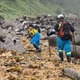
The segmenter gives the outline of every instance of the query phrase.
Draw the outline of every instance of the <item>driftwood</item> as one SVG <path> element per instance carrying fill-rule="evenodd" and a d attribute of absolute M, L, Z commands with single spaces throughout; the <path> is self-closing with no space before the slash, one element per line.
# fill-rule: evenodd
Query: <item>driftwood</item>
<path fill-rule="evenodd" d="M 69 77 L 74 80 L 80 80 L 80 74 L 76 72 L 76 70 L 70 68 L 66 68 L 63 70 L 63 74 Z"/>

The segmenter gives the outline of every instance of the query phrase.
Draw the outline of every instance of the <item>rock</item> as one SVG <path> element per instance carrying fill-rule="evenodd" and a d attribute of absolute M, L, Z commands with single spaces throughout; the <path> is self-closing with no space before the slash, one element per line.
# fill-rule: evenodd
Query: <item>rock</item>
<path fill-rule="evenodd" d="M 16 44 L 16 50 L 20 52 L 20 53 L 24 53 L 25 52 L 24 48 L 22 44 L 18 44 L 17 46 Z"/>
<path fill-rule="evenodd" d="M 42 29 L 41 30 L 41 39 L 43 40 L 47 39 L 46 29 L 44 28 Z"/>
<path fill-rule="evenodd" d="M 5 38 L 8 38 L 12 39 L 14 37 L 9 33 L 5 35 L 8 36 Z"/>
<path fill-rule="evenodd" d="M 75 35 L 75 43 L 73 44 L 80 45 L 80 35 Z"/>
<path fill-rule="evenodd" d="M 4 33 L 2 28 L 0 26 L 0 38 L 5 38 L 6 36 Z"/>
<path fill-rule="evenodd" d="M 29 34 L 28 33 L 27 31 L 26 31 L 21 31 L 21 32 L 24 36 Z"/>
<path fill-rule="evenodd" d="M 50 46 L 52 46 L 56 47 L 57 45 L 57 35 L 53 35 L 49 37 L 48 40 Z"/>
<path fill-rule="evenodd" d="M 69 68 L 64 68 L 63 73 L 65 75 L 75 80 L 80 80 L 80 74 L 77 73 L 76 70 Z"/>
<path fill-rule="evenodd" d="M 12 43 L 10 43 L 6 45 L 6 49 L 9 50 L 16 50 L 16 48 L 14 44 Z"/>
<path fill-rule="evenodd" d="M 15 31 L 11 31 L 11 35 L 13 36 L 17 36 L 16 35 Z"/>
<path fill-rule="evenodd" d="M 48 38 L 46 34 L 47 33 L 41 33 L 41 40 L 46 40 Z"/>
<path fill-rule="evenodd" d="M 2 24 L 2 28 L 8 28 L 10 25 L 11 24 L 9 20 L 4 20 L 6 21 Z"/>
<path fill-rule="evenodd" d="M 12 37 L 14 36 L 10 37 L 12 36 L 7 36 L 5 39 L 5 41 L 10 40 L 12 43 Z"/>
<path fill-rule="evenodd" d="M 4 21 L 4 17 L 0 15 L 0 23 L 1 25 Z"/>
<path fill-rule="evenodd" d="M 12 43 L 12 42 L 9 38 L 5 40 L 4 44 L 6 45 L 10 43 Z"/>
<path fill-rule="evenodd" d="M 72 57 L 79 58 L 80 58 L 80 46 L 74 45 L 72 45 Z"/>
<path fill-rule="evenodd" d="M 0 48 L 5 48 L 6 45 L 2 42 L 0 40 Z"/>

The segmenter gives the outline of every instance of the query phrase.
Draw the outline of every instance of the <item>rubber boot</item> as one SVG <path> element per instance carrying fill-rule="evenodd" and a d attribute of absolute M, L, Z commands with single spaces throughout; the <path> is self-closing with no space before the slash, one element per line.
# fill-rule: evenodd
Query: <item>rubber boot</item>
<path fill-rule="evenodd" d="M 71 62 L 71 57 L 69 56 L 67 56 L 67 61 L 70 62 Z"/>
<path fill-rule="evenodd" d="M 32 45 L 36 48 L 36 52 L 41 52 L 41 48 L 37 46 L 39 45 L 36 44 Z"/>
<path fill-rule="evenodd" d="M 64 61 L 63 57 L 63 53 L 59 53 L 60 60 L 63 61 Z"/>

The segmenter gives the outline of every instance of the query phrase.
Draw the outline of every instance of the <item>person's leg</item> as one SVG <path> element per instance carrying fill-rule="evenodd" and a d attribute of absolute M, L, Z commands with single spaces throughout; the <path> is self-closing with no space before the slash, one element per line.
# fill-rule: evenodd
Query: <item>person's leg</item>
<path fill-rule="evenodd" d="M 37 39 L 38 39 L 36 43 L 38 44 L 39 49 L 37 49 L 37 52 L 41 52 L 42 50 L 41 51 L 40 40 L 40 33 L 38 33 L 37 36 L 38 36 Z"/>
<path fill-rule="evenodd" d="M 40 33 L 38 33 L 37 36 L 37 41 L 36 42 L 40 48 Z"/>
<path fill-rule="evenodd" d="M 59 56 L 61 61 L 65 60 L 63 58 L 63 40 L 60 38 L 57 39 L 58 50 Z"/>
<path fill-rule="evenodd" d="M 40 40 L 40 36 L 38 32 L 31 40 L 30 43 L 35 47 L 37 51 L 41 51 L 40 46 L 39 48 L 40 44 L 39 42 Z"/>
<path fill-rule="evenodd" d="M 71 41 L 70 40 L 66 40 L 65 43 L 64 47 L 66 54 L 68 63 L 69 62 L 71 61 Z"/>

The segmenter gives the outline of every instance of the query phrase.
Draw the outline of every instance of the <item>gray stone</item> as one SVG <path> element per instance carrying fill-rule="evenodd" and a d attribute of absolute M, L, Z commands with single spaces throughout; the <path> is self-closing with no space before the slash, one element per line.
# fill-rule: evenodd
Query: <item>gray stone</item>
<path fill-rule="evenodd" d="M 13 42 L 9 39 L 6 39 L 4 43 L 6 45 L 10 43 L 11 43 Z"/>
<path fill-rule="evenodd" d="M 0 15 L 0 23 L 1 25 L 4 21 L 4 17 Z"/>
<path fill-rule="evenodd" d="M 5 44 L 4 43 L 0 41 L 0 48 L 5 48 Z"/>
<path fill-rule="evenodd" d="M 24 36 L 28 34 L 28 32 L 26 31 L 21 31 L 21 32 Z"/>
<path fill-rule="evenodd" d="M 0 26 L 0 37 L 5 38 L 6 36 L 4 33 L 2 28 Z"/>
<path fill-rule="evenodd" d="M 9 20 L 5 20 L 5 21 L 2 25 L 3 28 L 8 28 L 10 25 L 11 24 Z"/>
<path fill-rule="evenodd" d="M 14 37 L 12 35 L 8 33 L 9 34 L 6 34 L 7 37 L 11 39 Z"/>
<path fill-rule="evenodd" d="M 12 43 L 10 43 L 6 45 L 6 49 L 9 50 L 16 50 L 16 48 L 14 44 Z"/>
<path fill-rule="evenodd" d="M 12 36 L 16 36 L 16 35 L 15 31 L 12 31 L 10 32 Z"/>
<path fill-rule="evenodd" d="M 72 56 L 78 58 L 80 58 L 80 46 L 72 45 Z"/>
<path fill-rule="evenodd" d="M 6 36 L 5 41 L 10 40 L 12 43 L 12 37 L 7 37 Z"/>
<path fill-rule="evenodd" d="M 23 27 L 21 23 L 19 24 L 18 25 L 18 29 L 23 29 Z"/>
<path fill-rule="evenodd" d="M 46 33 L 41 33 L 41 40 L 43 40 L 47 39 L 47 37 Z"/>
<path fill-rule="evenodd" d="M 3 28 L 3 33 L 8 34 L 10 32 L 8 30 L 4 29 Z"/>
<path fill-rule="evenodd" d="M 65 68 L 63 71 L 64 75 L 68 76 L 73 79 L 76 80 L 80 80 L 80 74 L 76 72 L 76 70 L 69 68 Z"/>
<path fill-rule="evenodd" d="M 16 50 L 20 52 L 20 53 L 24 53 L 25 52 L 24 48 L 22 44 L 18 44 L 17 46 L 16 44 Z"/>
<path fill-rule="evenodd" d="M 20 42 L 19 40 L 16 40 L 15 46 L 21 43 Z"/>
<path fill-rule="evenodd" d="M 80 35 L 75 35 L 75 44 L 80 43 Z"/>
<path fill-rule="evenodd" d="M 53 35 L 49 37 L 48 36 L 48 41 L 50 46 L 58 47 L 57 46 L 57 35 Z"/>
<path fill-rule="evenodd" d="M 18 37 L 14 37 L 13 39 L 12 37 L 12 42 L 13 42 L 15 46 L 19 44 L 20 44 L 20 40 L 18 40 Z"/>

